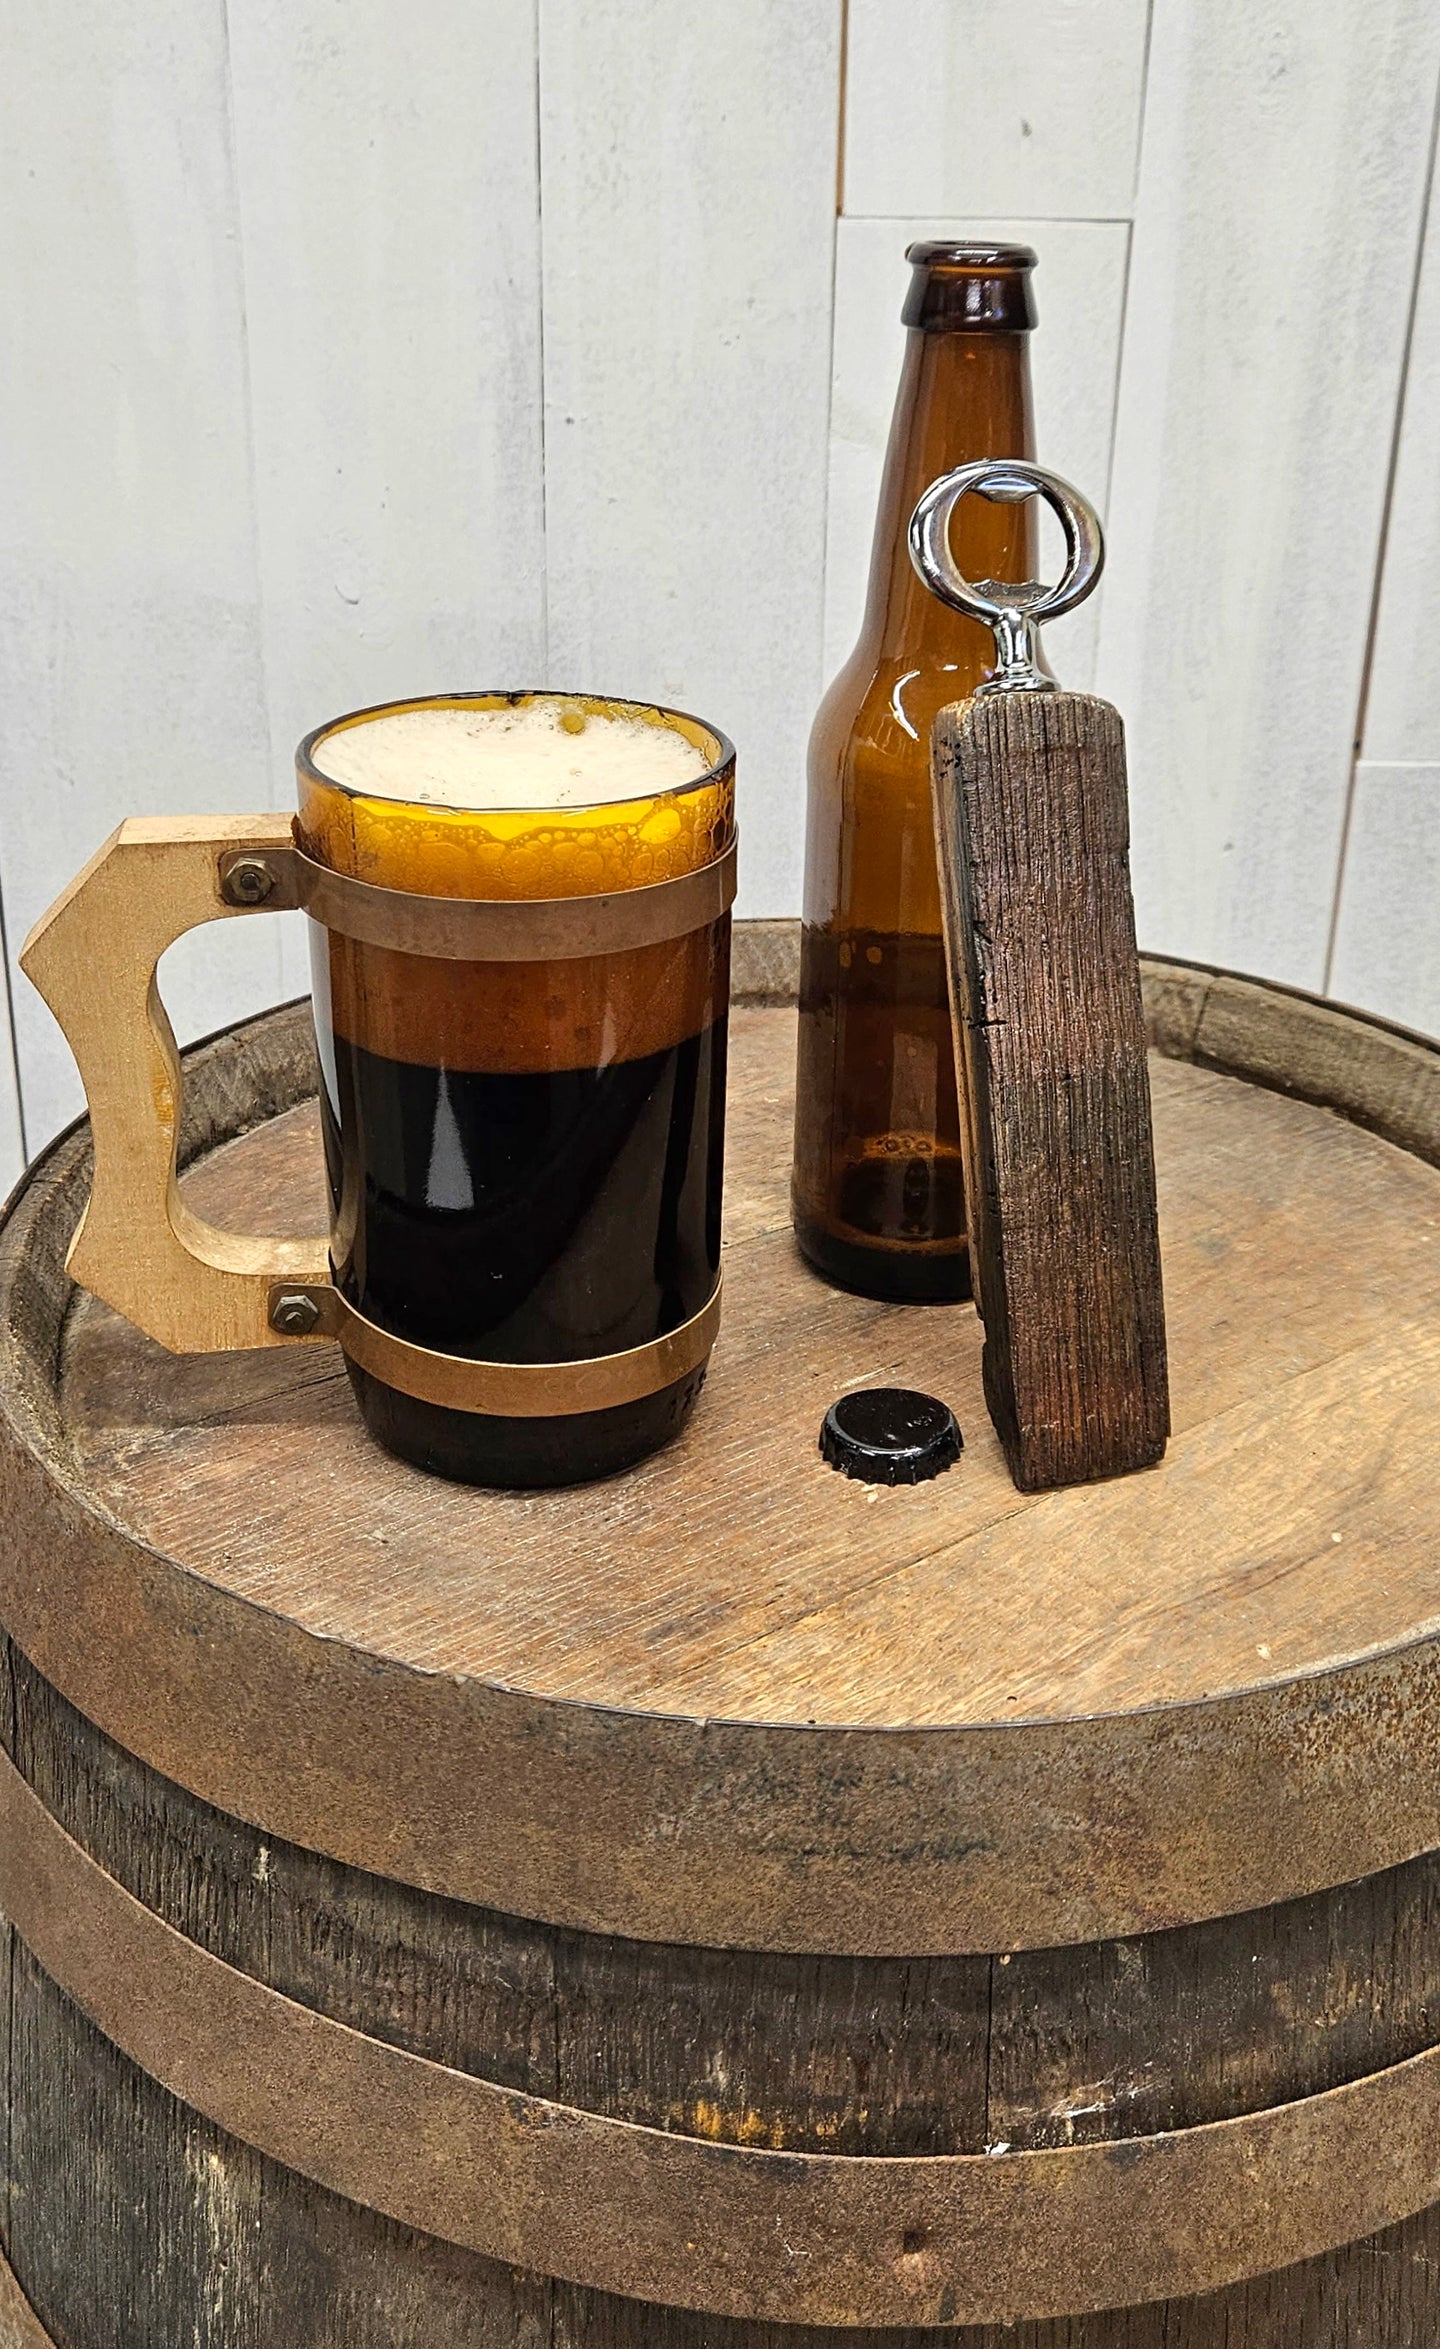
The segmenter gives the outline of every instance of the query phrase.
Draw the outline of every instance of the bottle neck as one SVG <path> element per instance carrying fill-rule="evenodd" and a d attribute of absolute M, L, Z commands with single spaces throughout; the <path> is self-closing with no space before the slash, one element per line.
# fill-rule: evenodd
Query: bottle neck
<path fill-rule="evenodd" d="M 976 682 L 994 661 L 990 631 L 943 604 L 926 589 L 911 565 L 907 536 L 910 517 L 923 491 L 942 473 L 984 457 L 1034 458 L 1034 435 L 1026 332 L 987 327 L 976 330 L 909 331 L 882 482 L 861 644 L 869 658 L 973 667 Z M 1025 579 L 1034 576 L 1038 557 L 1034 501 L 1006 506 L 973 495 L 962 500 L 952 523 L 951 542 L 961 570 L 971 579 Z"/>

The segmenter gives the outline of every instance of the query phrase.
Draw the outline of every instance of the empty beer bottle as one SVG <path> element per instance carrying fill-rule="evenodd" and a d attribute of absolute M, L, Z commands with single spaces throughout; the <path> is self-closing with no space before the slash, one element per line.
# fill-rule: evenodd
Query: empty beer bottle
<path fill-rule="evenodd" d="M 902 314 L 909 333 L 882 484 L 865 616 L 857 646 L 823 698 L 811 735 L 793 1206 L 796 1235 L 807 1258 L 829 1279 L 873 1297 L 917 1302 L 954 1300 L 970 1294 L 958 1111 L 929 779 L 931 725 L 940 708 L 971 693 L 995 659 L 990 631 L 932 597 L 911 568 L 907 522 L 922 491 L 942 472 L 978 458 L 1034 455 L 1027 336 L 1035 320 L 1029 278 L 1036 256 L 1023 246 L 922 243 L 908 249 L 913 275 Z M 951 544 L 968 578 L 1027 579 L 1036 569 L 1033 504 L 1011 505 L 970 497 L 957 510 Z"/>

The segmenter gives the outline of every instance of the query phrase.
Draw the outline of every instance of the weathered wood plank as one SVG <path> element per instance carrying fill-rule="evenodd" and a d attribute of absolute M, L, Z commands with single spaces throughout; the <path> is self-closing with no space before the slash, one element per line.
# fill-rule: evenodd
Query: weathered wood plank
<path fill-rule="evenodd" d="M 0 1911 L 0 2246 L 9 2243 L 12 2216 L 13 2168 L 11 2137 L 13 2102 L 14 1975 L 17 1953 L 13 1929 Z M 10 1641 L 0 1634 L 0 1744 L 13 1755 L 15 1745 L 15 1713 Z M 4 2343 L 4 2309 L 0 2302 L 0 2343 Z"/>
<path fill-rule="evenodd" d="M 843 195 L 847 215 L 1006 213 L 1064 220 L 1125 219 L 1133 204 L 1149 11 L 1148 0 L 1092 0 L 1079 10 L 1065 0 L 1017 0 L 1000 27 L 988 0 L 919 0 L 906 10 L 903 39 L 886 0 L 849 0 Z"/>
<path fill-rule="evenodd" d="M 656 699 L 706 716 L 739 743 L 743 911 L 788 915 L 799 901 L 805 737 L 821 688 L 821 611 L 841 22 L 840 0 L 740 0 L 720 11 L 698 11 L 681 0 L 541 0 L 541 141 L 544 204 L 548 682 Z"/>
<path fill-rule="evenodd" d="M 1433 1735 L 1435 1635 L 1426 1426 L 1436 1407 L 1437 1175 L 1406 1150 L 1439 1154 L 1437 1055 L 1421 1043 L 1302 997 L 1201 970 L 1152 971 L 1177 1048 L 1255 1075 L 1253 1087 L 1179 1061 L 1155 1065 L 1181 1437 L 1154 1478 L 1024 1503 L 978 1413 L 978 1339 L 971 1316 L 887 1312 L 825 1290 L 794 1265 L 785 1212 L 791 1025 L 782 1013 L 737 1012 L 730 1328 L 744 1348 L 705 1444 L 605 1495 L 545 1496 L 545 1511 L 383 1474 L 334 1372 L 291 1385 L 249 1358 L 181 1366 L 77 1308 L 61 1394 L 62 1257 L 87 1183 L 83 1141 L 58 1151 L 0 1232 L 0 1340 L 5 1356 L 6 1606 L 33 1656 L 134 1751 L 272 1830 L 476 1901 L 655 1937 L 893 1953 L 905 1920 L 913 1953 L 1145 1929 L 1354 1877 L 1440 1843 L 1433 1778 L 1413 1763 Z M 891 1380 L 957 1393 L 973 1431 L 960 1479 L 893 1495 L 842 1494 L 811 1447 L 837 1387 Z M 188 1091 L 195 1134 L 230 1131 L 303 1091 L 300 1014 L 281 1014 L 197 1054 Z M 302 1225 L 316 1211 L 314 1127 L 300 1114 L 193 1169 L 195 1204 Z M 697 1811 L 692 1776 L 700 1749 L 721 1767 L 721 1792 Z M 872 1824 L 898 1804 L 908 1822 L 893 1863 Z M 481 1810 L 450 1801 L 452 1772 L 490 1787 Z M 115 1519 L 67 1499 L 75 1474 L 91 1478 Z M 1308 1101 L 1330 1102 L 1405 1146 L 1377 1140 Z M 1126 1836 L 1114 1840 L 1113 1792 L 1124 1785 Z"/>
<path fill-rule="evenodd" d="M 269 1841 L 180 1793 L 99 1736 L 17 1658 L 15 1743 L 34 1782 L 84 1846 L 171 1920 L 303 2001 L 430 2056 L 652 2125 L 748 2143 L 894 2152 L 1119 2139 L 1310 2093 L 1429 2045 L 1440 1987 L 1440 1855 L 1306 1901 L 1133 1941 L 991 1960 L 841 1961 L 663 1948 L 534 1926 L 413 1892 Z M 21 1952 L 17 1971 L 16 2212 L 8 2249 L 35 2308 L 62 2344 L 131 2349 L 138 2340 L 248 2349 L 283 2338 L 289 2349 L 554 2349 L 924 2349 L 932 2334 L 783 2328 L 683 2315 L 519 2275 L 383 2221 L 250 2153 L 177 2105 L 86 2024 Z M 1386 2237 L 1215 2296 L 1051 2324 L 956 2331 L 956 2349 L 1214 2349 L 1347 2349 L 1358 2310 L 1369 2342 L 1408 2349 L 1440 2306 L 1434 2213 Z"/>
<path fill-rule="evenodd" d="M 17 1944 L 9 2254 L 43 2322 L 89 2349 L 129 2349 L 138 2341 L 194 2338 L 200 2349 L 251 2349 L 261 2295 L 260 2158 L 147 2082 L 78 2015 Z M 77 1836 L 108 1855 L 125 1851 L 133 1890 L 200 1943 L 250 1966 L 264 1964 L 265 1914 L 253 1866 L 254 1834 L 212 1812 L 172 1800 L 162 1780 L 148 1789 L 125 1757 L 87 1731 L 77 1715 L 53 1709 L 14 1650 L 8 1651 L 16 1698 L 12 1750 Z"/>
<path fill-rule="evenodd" d="M 1327 992 L 1342 1002 L 1352 1003 L 1429 1033 L 1440 1033 L 1440 929 L 1434 914 L 1440 899 L 1440 758 L 1428 763 L 1357 763 Z"/>
<path fill-rule="evenodd" d="M 1440 712 L 1433 684 L 1433 649 L 1440 636 L 1440 488 L 1434 454 L 1440 431 L 1440 172 L 1433 174 L 1419 265 L 1413 325 L 1401 406 L 1360 751 L 1365 762 L 1384 766 L 1404 761 L 1433 765 L 1440 760 Z M 1402 918 L 1409 903 L 1414 905 L 1417 921 L 1425 899 L 1419 879 L 1412 892 L 1399 889 L 1396 902 Z M 1375 953 L 1384 955 L 1384 932 L 1377 929 L 1370 942 Z M 1405 1016 L 1397 1006 L 1384 1005 L 1395 1016 Z"/>
<path fill-rule="evenodd" d="M 6 320 L 7 361 L 0 384 L 0 497 L 7 519 L 0 559 L 0 766 L 4 773 L 4 897 L 9 950 L 123 814 L 267 805 L 271 788 L 251 486 L 244 313 L 223 0 L 162 0 L 140 12 L 87 0 L 63 15 L 23 10 L 14 21 L 0 96 L 0 305 Z M 260 922 L 218 946 L 206 932 L 166 963 L 165 988 L 183 1038 L 275 999 L 280 987 L 279 931 Z M 83 1106 L 67 1051 L 33 988 L 15 980 L 15 1016 L 32 1146 Z"/>
<path fill-rule="evenodd" d="M 1155 9 L 1120 386 L 1097 689 L 1125 712 L 1134 790 L 1134 874 L 1141 943 L 1318 988 L 1323 984 L 1422 211 L 1440 44 L 1440 15 L 1423 0 L 1338 0 L 1321 12 L 1299 0 L 1258 11 L 1239 0 L 1197 0 Z"/>
<path fill-rule="evenodd" d="M 995 1960 L 992 1980 L 988 2083 L 990 2140 L 1026 2150 L 1196 2127 L 1234 2111 L 1236 2101 L 1276 2104 L 1318 2093 L 1354 2072 L 1401 2062 L 1433 2042 L 1440 2005 L 1440 1967 L 1434 1930 L 1440 1917 L 1440 1855 L 1304 1900 L 1169 1933 Z"/>
<path fill-rule="evenodd" d="M 1018 1687 L 1040 1711 L 1138 1704 L 1265 1677 L 1257 1639 L 1295 1670 L 1353 1637 L 1397 1640 L 1429 1617 L 1433 1589 L 1424 1538 L 1424 1459 L 1387 1453 L 1397 1412 L 1424 1419 L 1436 1349 L 1408 1334 L 1440 1307 L 1440 1180 L 1430 1168 L 1319 1109 L 1170 1060 L 1152 1067 L 1178 1454 L 1157 1475 L 1107 1493 L 1021 1501 L 985 1424 L 975 1317 L 884 1308 L 825 1289 L 794 1260 L 786 1198 L 794 1015 L 749 1009 L 733 1017 L 726 1324 L 693 1436 L 627 1482 L 623 1510 L 586 1496 L 470 1494 L 395 1472 L 364 1436 L 338 1373 L 279 1391 L 263 1356 L 179 1363 L 82 1299 L 73 1320 L 67 1397 L 75 1439 L 99 1490 L 135 1525 L 246 1596 L 435 1671 L 482 1670 L 600 1701 L 864 1720 L 976 1718 Z M 870 1502 L 812 1453 L 823 1411 L 846 1384 L 889 1380 L 953 1398 L 970 1442 L 959 1474 Z M 300 1230 L 316 1216 L 315 1126 L 303 1113 L 197 1167 L 189 1193 L 200 1212 Z M 1374 1582 L 1323 1544 L 1274 1585 L 1255 1576 L 1283 1524 L 1328 1505 L 1300 1462 L 1350 1364 L 1359 1383 L 1328 1457 L 1363 1447 L 1330 1494 L 1356 1539 L 1364 1492 L 1387 1523 L 1388 1566 Z M 1202 1027 L 1214 1054 L 1240 1047 L 1235 1025 L 1249 1006 L 1249 1048 L 1317 1092 L 1344 1053 L 1363 1061 L 1353 1024 L 1287 998 L 1212 980 Z M 894 1647 L 847 1646 L 884 1594 L 935 1559 L 936 1645 L 918 1653 L 896 1619 Z M 1168 1607 L 1192 1575 L 1216 1596 L 1179 1640 Z M 1206 1545 L 1166 1543 L 1171 1480 L 1184 1485 L 1185 1523 L 1210 1527 Z M 1268 1459 L 1265 1493 L 1235 1487 L 1234 1461 Z M 1315 1021 L 1336 1038 L 1327 1067 L 1303 1065 Z M 1130 1574 L 1104 1573 L 1105 1545 L 1124 1539 Z M 766 1660 L 769 1640 L 792 1643 L 795 1677 Z M 1423 1099 L 1428 1057 L 1408 1045 L 1410 1080 Z M 1095 1579 L 1074 1569 L 1095 1522 Z M 357 1572 L 355 1527 L 372 1529 Z"/>
<path fill-rule="evenodd" d="M 985 1397 L 1015 1483 L 1025 1492 L 1099 1479 L 1156 1463 L 1170 1428 L 1146 1043 L 1127 853 L 1129 832 L 1123 722 L 1111 705 L 1073 693 L 980 694 L 941 713 L 934 728 L 933 777 L 949 972 L 963 1103 L 967 1223 L 984 1334 Z"/>
<path fill-rule="evenodd" d="M 265 805 L 293 805 L 292 750 L 303 733 L 333 714 L 394 696 L 545 683 L 540 207 L 535 125 L 536 33 L 533 0 L 430 1 L 419 17 L 372 0 L 347 8 L 342 33 L 324 0 L 267 0 L 230 13 L 230 51 L 252 415 L 254 492 L 270 759 Z M 286 941 L 286 992 L 309 989 L 304 924 L 296 918 Z"/>
<path fill-rule="evenodd" d="M 17 1958 L 15 2068 L 23 2082 L 12 2120 L 13 2194 L 9 2257 L 37 2315 L 64 2349 L 135 2349 L 136 2343 L 183 2341 L 200 2349 L 252 2349 L 262 2300 L 259 2158 L 144 2080 L 64 1999 L 21 1948 Z"/>

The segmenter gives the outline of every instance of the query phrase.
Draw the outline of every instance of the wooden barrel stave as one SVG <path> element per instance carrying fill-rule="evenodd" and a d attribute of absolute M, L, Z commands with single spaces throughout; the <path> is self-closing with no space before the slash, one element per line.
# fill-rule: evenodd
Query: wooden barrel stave
<path fill-rule="evenodd" d="M 119 1882 L 191 1939 L 291 1996 L 380 2039 L 527 2092 L 657 2127 L 786 2150 L 956 2153 L 1121 2140 L 1284 2103 L 1393 2064 L 1431 2044 L 1440 1991 L 1440 1854 L 1275 1908 L 1115 1943 L 958 1960 L 816 1959 L 630 1943 L 476 1911 L 265 1838 L 158 1777 L 88 1723 L 11 1647 L 9 1749 L 56 1819 Z M 619 2298 L 517 2271 L 391 2222 L 266 2159 L 180 2103 L 111 2046 L 16 1943 L 11 1967 L 9 2255 L 41 2319 L 68 2349 L 199 2341 L 208 2349 L 324 2344 L 562 2343 L 577 2349 L 918 2349 L 934 2332 L 758 2325 Z M 1440 2208 L 1383 2236 L 1207 2297 L 1013 2327 L 959 2327 L 956 2349 L 1213 2349 L 1318 2349 L 1364 2308 L 1376 2339 L 1408 2340 L 1396 2312 L 1416 2299 L 1440 2323 Z"/>
<path fill-rule="evenodd" d="M 303 2004 L 381 2040 L 529 2095 L 689 2136 L 823 2154 L 975 2154 L 1000 2143 L 1016 2154 L 1193 2129 L 1364 2079 L 1434 2045 L 1436 1854 L 1295 1899 L 1125 1938 L 949 1957 L 803 1955 L 640 1940 L 516 1918 L 329 1859 L 203 1803 L 102 1735 L 13 1647 L 1 1710 L 7 1747 L 54 1817 L 118 1882 L 198 1945 Z M 934 2330 L 774 2324 L 659 2306 L 522 2271 L 362 2208 L 249 2147 L 167 2093 L 98 2032 L 5 1928 L 10 2029 L 0 2034 L 0 2078 L 10 2119 L 4 2240 L 18 2278 L 59 2349 L 164 2349 L 193 2340 L 208 2349 L 405 2349 L 406 2343 L 522 2349 L 922 2349 Z M 1366 2239 L 1205 2295 L 1008 2326 L 950 2326 L 957 2349 L 1393 2349 L 1440 2333 L 1440 2206 Z M 1286 1087 L 1398 1139 L 1419 1158 L 1440 1158 L 1434 1056 L 1417 1041 L 1374 1029 L 1375 1044 L 1302 999 L 1172 967 L 1149 985 L 1151 1016 L 1167 1050 Z M 304 1087 L 304 1024 L 282 1018 L 223 1043 L 188 1100 L 190 1155 L 283 1111 Z M 54 1245 L 27 1255 L 6 1308 L 35 1374 L 26 1405 L 55 1426 L 59 1329 L 67 1294 Z M 50 1231 L 74 1218 L 85 1178 L 72 1153 L 61 1193 L 43 1202 Z M 17 2329 L 0 2292 L 2 2349 L 42 2349 Z M 783 992 L 786 941 L 769 943 Z"/>

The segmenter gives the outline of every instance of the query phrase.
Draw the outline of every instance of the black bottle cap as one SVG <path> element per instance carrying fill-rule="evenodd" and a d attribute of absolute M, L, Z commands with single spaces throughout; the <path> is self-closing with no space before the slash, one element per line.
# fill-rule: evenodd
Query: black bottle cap
<path fill-rule="evenodd" d="M 964 1441 L 952 1410 L 938 1399 L 917 1391 L 894 1388 L 861 1389 L 840 1398 L 825 1415 L 818 1447 L 829 1464 L 848 1476 L 873 1484 L 913 1484 L 928 1480 L 947 1470 L 960 1455 Z"/>

